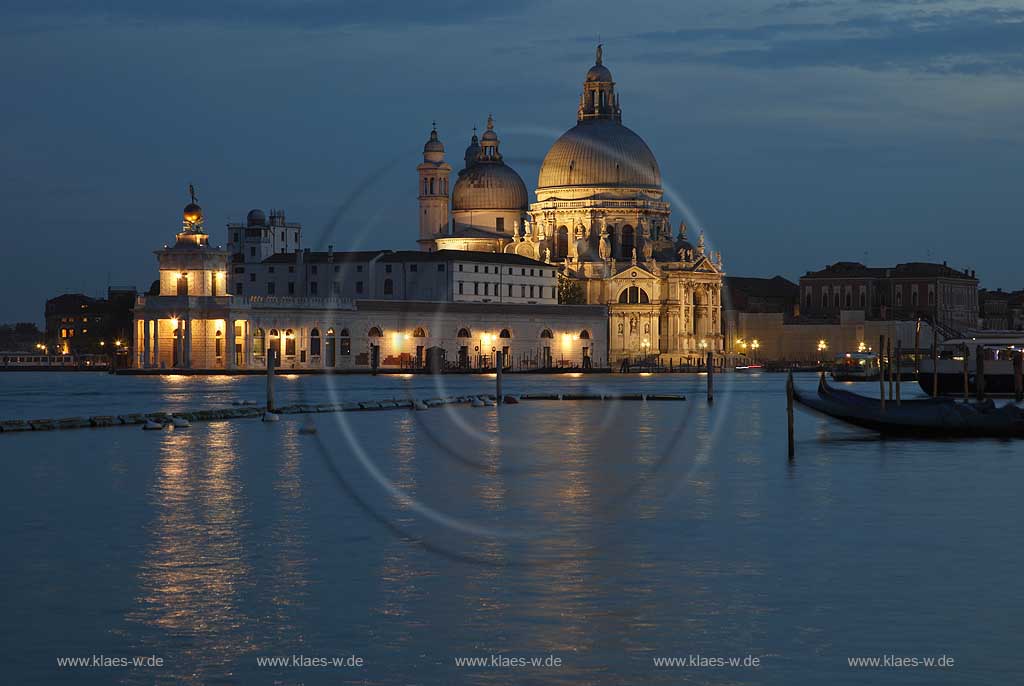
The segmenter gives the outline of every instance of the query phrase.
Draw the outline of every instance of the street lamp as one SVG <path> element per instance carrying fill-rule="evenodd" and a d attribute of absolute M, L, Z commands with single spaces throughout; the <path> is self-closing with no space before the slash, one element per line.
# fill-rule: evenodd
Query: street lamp
<path fill-rule="evenodd" d="M 759 340 L 755 339 L 751 342 L 750 346 L 753 351 L 752 359 L 756 360 L 756 355 L 760 345 Z"/>

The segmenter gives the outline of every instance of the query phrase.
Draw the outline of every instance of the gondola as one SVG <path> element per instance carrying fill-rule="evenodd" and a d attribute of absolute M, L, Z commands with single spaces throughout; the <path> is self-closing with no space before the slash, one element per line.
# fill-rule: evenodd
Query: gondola
<path fill-rule="evenodd" d="M 894 401 L 887 401 L 884 411 L 879 400 L 831 387 L 822 373 L 816 395 L 793 389 L 794 401 L 813 410 L 854 425 L 889 435 L 940 438 L 989 437 L 1005 438 L 1024 437 L 1024 411 L 1012 404 L 996 407 L 991 400 L 980 403 L 962 403 L 949 398 L 937 398 L 902 400 L 898 406 Z"/>

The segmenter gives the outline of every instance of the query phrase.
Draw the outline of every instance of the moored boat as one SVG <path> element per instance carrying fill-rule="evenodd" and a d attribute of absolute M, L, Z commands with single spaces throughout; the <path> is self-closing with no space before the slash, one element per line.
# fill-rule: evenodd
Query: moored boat
<path fill-rule="evenodd" d="M 919 384 L 926 393 L 932 394 L 937 381 L 938 395 L 957 396 L 974 396 L 978 391 L 977 372 L 979 348 L 983 357 L 984 391 L 986 396 L 1011 397 L 1015 393 L 1013 356 L 1024 349 L 1024 332 L 977 332 L 960 338 L 948 339 L 939 345 L 935 362 L 930 358 L 923 358 L 920 363 Z"/>

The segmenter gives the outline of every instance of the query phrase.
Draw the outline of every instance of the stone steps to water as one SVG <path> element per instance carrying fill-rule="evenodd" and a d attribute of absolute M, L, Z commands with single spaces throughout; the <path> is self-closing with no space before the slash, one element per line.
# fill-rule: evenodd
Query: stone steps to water
<path fill-rule="evenodd" d="M 62 418 L 0 421 L 0 433 L 61 430 L 132 425 L 143 425 L 150 421 L 167 424 L 177 417 L 191 421 L 219 421 L 242 418 L 260 418 L 265 411 L 264 407 L 252 404 L 235 407 L 170 413 L 161 412 Z M 424 399 L 387 399 L 357 402 L 309 404 L 293 404 L 275 408 L 276 414 L 295 414 L 403 409 L 416 409 L 421 410 L 449 405 L 470 405 L 474 403 L 496 403 L 497 398 L 493 393 Z M 523 401 L 545 400 L 550 401 L 576 401 L 587 400 L 610 401 L 683 401 L 686 396 L 671 394 L 610 394 L 576 393 L 554 394 L 535 393 L 503 396 L 504 403 L 513 404 Z"/>

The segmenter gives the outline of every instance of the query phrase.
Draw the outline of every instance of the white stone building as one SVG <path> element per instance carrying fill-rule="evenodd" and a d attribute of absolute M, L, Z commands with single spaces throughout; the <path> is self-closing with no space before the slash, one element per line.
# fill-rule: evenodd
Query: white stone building
<path fill-rule="evenodd" d="M 503 352 L 506 365 L 518 369 L 607 367 L 607 321 L 604 307 L 557 305 L 556 267 L 517 255 L 444 250 L 432 251 L 312 252 L 301 248 L 301 227 L 297 224 L 271 224 L 257 211 L 250 212 L 246 226 L 228 225 L 229 250 L 210 246 L 201 210 L 194 200 L 185 208 L 183 226 L 174 245 L 156 251 L 159 265 L 158 293 L 138 297 L 135 310 L 135 366 L 146 370 L 265 370 L 268 350 L 278 351 L 282 370 L 326 370 L 413 369 L 425 367 L 430 349 L 441 351 L 448 367 L 493 368 L 497 351 Z"/>

